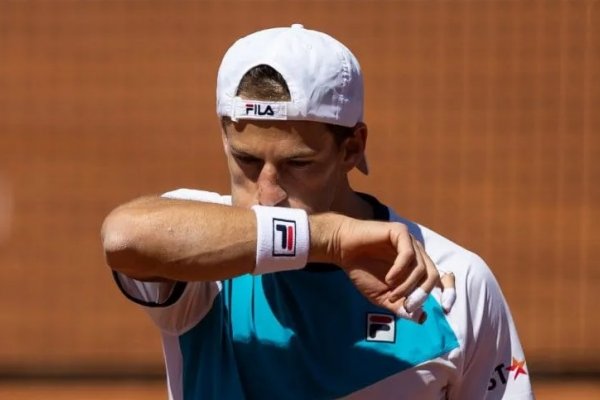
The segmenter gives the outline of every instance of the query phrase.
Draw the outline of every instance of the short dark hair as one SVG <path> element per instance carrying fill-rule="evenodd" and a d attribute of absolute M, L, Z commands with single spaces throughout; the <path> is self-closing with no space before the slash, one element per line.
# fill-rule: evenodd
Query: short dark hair
<path fill-rule="evenodd" d="M 262 64 L 249 69 L 242 78 L 238 87 L 236 95 L 245 97 L 256 100 L 275 101 L 291 101 L 291 95 L 289 89 L 285 80 L 281 74 L 269 65 Z"/>
<path fill-rule="evenodd" d="M 285 80 L 281 74 L 269 65 L 261 64 L 252 68 L 245 73 L 240 82 L 236 95 L 255 100 L 280 101 L 291 101 L 291 95 L 289 89 Z M 354 134 L 354 127 L 348 127 L 327 123 L 327 128 L 332 134 L 337 145 L 340 146 L 344 140 Z"/>

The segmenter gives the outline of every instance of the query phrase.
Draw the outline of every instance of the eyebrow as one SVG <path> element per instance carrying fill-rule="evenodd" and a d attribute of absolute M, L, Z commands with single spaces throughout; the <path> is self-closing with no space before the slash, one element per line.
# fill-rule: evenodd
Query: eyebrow
<path fill-rule="evenodd" d="M 257 157 L 243 150 L 239 149 L 236 148 L 230 145 L 231 153 L 237 156 L 240 156 L 257 158 Z"/>
<path fill-rule="evenodd" d="M 311 149 L 302 149 L 298 150 L 294 149 L 290 154 L 284 154 L 282 158 L 289 159 L 296 159 L 313 157 L 318 153 Z M 238 148 L 230 143 L 229 144 L 232 153 L 239 156 L 246 156 L 255 158 L 259 158 L 254 155 L 250 153 L 242 148 Z"/>

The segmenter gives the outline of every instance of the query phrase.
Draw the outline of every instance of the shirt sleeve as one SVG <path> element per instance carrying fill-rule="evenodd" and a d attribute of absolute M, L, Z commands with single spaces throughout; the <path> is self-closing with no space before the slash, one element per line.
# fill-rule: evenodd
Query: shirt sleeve
<path fill-rule="evenodd" d="M 463 331 L 463 360 L 458 382 L 450 387 L 450 399 L 487 399 L 491 400 L 504 399 L 524 400 L 534 398 L 530 381 L 529 372 L 522 347 L 508 306 L 497 282 L 491 271 L 482 259 L 473 254 L 473 259 L 465 276 L 466 283 L 463 293 L 457 296 L 463 296 L 465 311 L 468 316 L 463 321 L 467 328 Z"/>
<path fill-rule="evenodd" d="M 172 334 L 179 335 L 195 326 L 208 312 L 212 306 L 214 300 L 221 290 L 221 282 L 184 282 L 178 281 L 156 282 L 146 282 L 137 280 L 115 271 L 113 275 L 117 286 L 128 299 L 142 306 L 147 312 L 156 325 L 163 331 Z M 173 199 L 208 202 L 231 205 L 231 196 L 222 196 L 218 193 L 189 189 L 179 189 L 165 193 L 161 196 Z"/>

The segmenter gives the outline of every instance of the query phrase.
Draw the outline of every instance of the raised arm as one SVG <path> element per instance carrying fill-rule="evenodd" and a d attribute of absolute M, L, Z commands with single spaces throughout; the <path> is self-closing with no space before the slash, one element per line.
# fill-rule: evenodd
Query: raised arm
<path fill-rule="evenodd" d="M 118 207 L 107 216 L 102 227 L 102 240 L 108 265 L 113 269 L 138 280 L 165 280 L 196 281 L 222 280 L 254 271 L 256 265 L 257 221 L 253 210 L 210 203 L 154 197 L 144 197 Z M 399 223 L 356 220 L 333 212 L 309 216 L 309 262 L 335 263 L 345 269 L 356 286 L 373 302 L 397 312 L 405 296 L 419 286 L 428 293 L 439 277 L 433 264 L 408 233 L 406 227 Z"/>

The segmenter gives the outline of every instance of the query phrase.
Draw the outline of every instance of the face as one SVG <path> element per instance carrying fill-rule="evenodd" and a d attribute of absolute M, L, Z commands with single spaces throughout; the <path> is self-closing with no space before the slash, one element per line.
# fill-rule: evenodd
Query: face
<path fill-rule="evenodd" d="M 225 126 L 222 136 L 230 174 L 233 205 L 248 208 L 255 204 L 274 206 L 301 208 L 311 213 L 335 210 L 335 204 L 343 194 L 343 188 L 347 183 L 346 173 L 355 166 L 357 157 L 347 150 L 347 141 L 339 145 L 335 143 L 333 135 L 328 130 L 325 124 L 307 121 L 241 121 L 237 123 L 230 123 Z"/>

